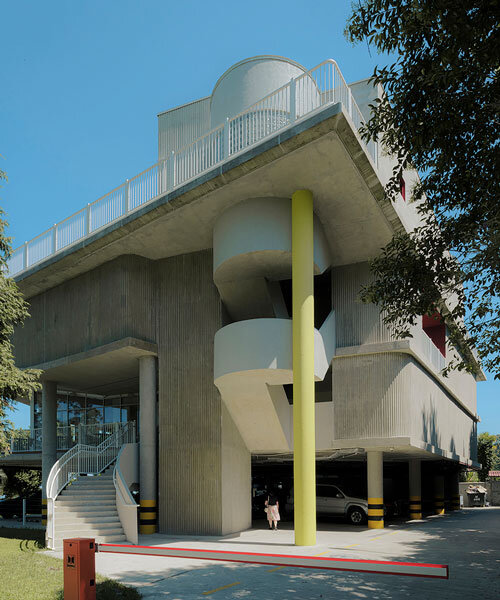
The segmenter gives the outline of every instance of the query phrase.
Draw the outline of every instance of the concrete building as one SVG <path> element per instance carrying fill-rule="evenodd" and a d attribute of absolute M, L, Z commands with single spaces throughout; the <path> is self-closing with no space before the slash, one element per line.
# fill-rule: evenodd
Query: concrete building
<path fill-rule="evenodd" d="M 17 365 L 43 369 L 43 391 L 31 399 L 33 432 L 2 463 L 43 465 L 44 495 L 49 503 L 49 542 L 55 546 L 64 531 L 91 532 L 106 539 L 134 539 L 134 483 L 141 489 L 141 531 L 192 534 L 227 534 L 251 527 L 252 465 L 267 459 L 290 460 L 294 450 L 292 324 L 292 196 L 298 189 L 312 192 L 314 217 L 314 327 L 315 451 L 318 458 L 339 461 L 354 457 L 366 467 L 369 526 L 384 527 L 384 464 L 397 463 L 407 470 L 406 494 L 413 518 L 421 517 L 422 467 L 434 481 L 434 511 L 457 507 L 459 467 L 476 462 L 476 380 L 469 374 L 454 372 L 446 379 L 439 373 L 456 351 L 446 343 L 446 327 L 440 319 L 423 319 L 412 330 L 413 338 L 395 341 L 376 307 L 358 301 L 359 288 L 370 279 L 369 263 L 397 231 L 410 230 L 420 222 L 415 206 L 403 196 L 418 175 L 406 171 L 401 196 L 393 205 L 385 200 L 383 190 L 393 163 L 375 143 L 365 144 L 357 130 L 370 113 L 369 103 L 382 92 L 364 80 L 347 86 L 334 60 L 309 70 L 283 57 L 261 56 L 239 62 L 219 77 L 210 96 L 158 115 L 158 163 L 15 251 L 10 263 L 11 273 L 29 302 L 31 317 L 14 337 Z M 102 502 L 90 507 L 91 496 L 101 493 L 110 512 L 102 515 Z M 100 480 L 84 475 L 112 468 Z"/>

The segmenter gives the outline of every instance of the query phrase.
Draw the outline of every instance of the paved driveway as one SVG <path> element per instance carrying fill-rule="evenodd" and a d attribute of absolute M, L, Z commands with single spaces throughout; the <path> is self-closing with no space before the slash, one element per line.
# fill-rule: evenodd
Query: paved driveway
<path fill-rule="evenodd" d="M 384 599 L 491 600 L 500 598 L 500 507 L 467 510 L 422 521 L 392 525 L 383 530 L 368 530 L 339 523 L 321 524 L 318 534 L 318 545 L 314 548 L 298 548 L 293 545 L 293 532 L 290 527 L 276 532 L 254 529 L 237 536 L 221 538 L 167 538 L 161 535 L 141 536 L 140 544 L 262 552 L 303 554 L 381 560 L 397 560 L 446 564 L 450 566 L 450 580 L 437 580 L 396 576 L 317 571 L 284 567 L 257 566 L 155 557 L 98 554 L 96 566 L 100 573 L 137 586 L 146 599 L 184 600 L 210 598 L 214 600 L 253 598 L 260 600 L 277 600 L 341 599 L 345 600 Z"/>

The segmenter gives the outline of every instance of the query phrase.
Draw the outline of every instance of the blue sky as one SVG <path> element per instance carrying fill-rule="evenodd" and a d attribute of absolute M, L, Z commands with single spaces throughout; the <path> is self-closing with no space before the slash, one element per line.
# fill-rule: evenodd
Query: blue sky
<path fill-rule="evenodd" d="M 35 236 L 154 163 L 157 157 L 156 116 L 158 112 L 209 94 L 218 77 L 230 66 L 241 59 L 258 54 L 285 55 L 309 68 L 328 58 L 336 59 L 347 81 L 352 82 L 370 75 L 375 65 L 386 61 L 363 44 L 353 47 L 342 35 L 351 4 L 350 0 L 318 1 L 314 3 L 255 0 L 251 3 L 191 0 L 172 2 L 168 0 L 86 0 L 82 2 L 64 0 L 36 1 L 17 0 L 3 4 L 0 25 L 0 53 L 2 66 L 0 88 L 0 168 L 8 173 L 9 181 L 0 192 L 0 204 L 7 213 L 14 247 Z M 500 432 L 500 383 L 491 380 L 478 386 L 480 431 Z M 17 425 L 26 426 L 30 417 L 23 407 L 13 417 Z"/>

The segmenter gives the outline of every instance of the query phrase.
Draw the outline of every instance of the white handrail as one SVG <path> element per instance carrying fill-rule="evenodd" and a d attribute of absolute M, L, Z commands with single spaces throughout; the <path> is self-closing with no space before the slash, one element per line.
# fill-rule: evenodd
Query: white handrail
<path fill-rule="evenodd" d="M 66 485 L 77 478 L 81 473 L 97 475 L 106 469 L 116 458 L 120 449 L 124 443 L 135 442 L 135 422 L 128 422 L 123 424 L 107 439 L 97 446 L 92 446 L 84 444 L 78 444 L 65 453 L 53 466 L 49 474 L 46 485 L 47 509 L 47 531 L 48 543 L 53 544 L 55 535 L 55 518 L 54 503 L 57 497 Z"/>
<path fill-rule="evenodd" d="M 58 253 L 169 191 L 175 189 L 210 169 L 223 163 L 235 155 L 282 129 L 291 126 L 298 120 L 333 103 L 342 103 L 358 131 L 364 119 L 336 62 L 332 59 L 328 59 L 269 94 L 243 111 L 172 154 L 167 158 L 156 163 L 111 191 L 14 250 L 8 261 L 9 276 L 13 276 Z M 378 149 L 376 142 L 362 142 L 377 167 Z"/>

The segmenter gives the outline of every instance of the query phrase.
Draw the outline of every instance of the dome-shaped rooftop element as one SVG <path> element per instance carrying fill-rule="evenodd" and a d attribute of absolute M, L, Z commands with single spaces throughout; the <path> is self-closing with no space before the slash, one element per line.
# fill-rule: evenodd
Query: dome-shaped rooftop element
<path fill-rule="evenodd" d="M 215 127 L 224 122 L 227 117 L 231 117 L 236 115 L 275 90 L 288 83 L 291 79 L 302 75 L 306 70 L 303 66 L 296 62 L 280 56 L 264 55 L 245 59 L 230 67 L 217 81 L 212 92 L 210 109 L 211 117 L 211 128 Z"/>

